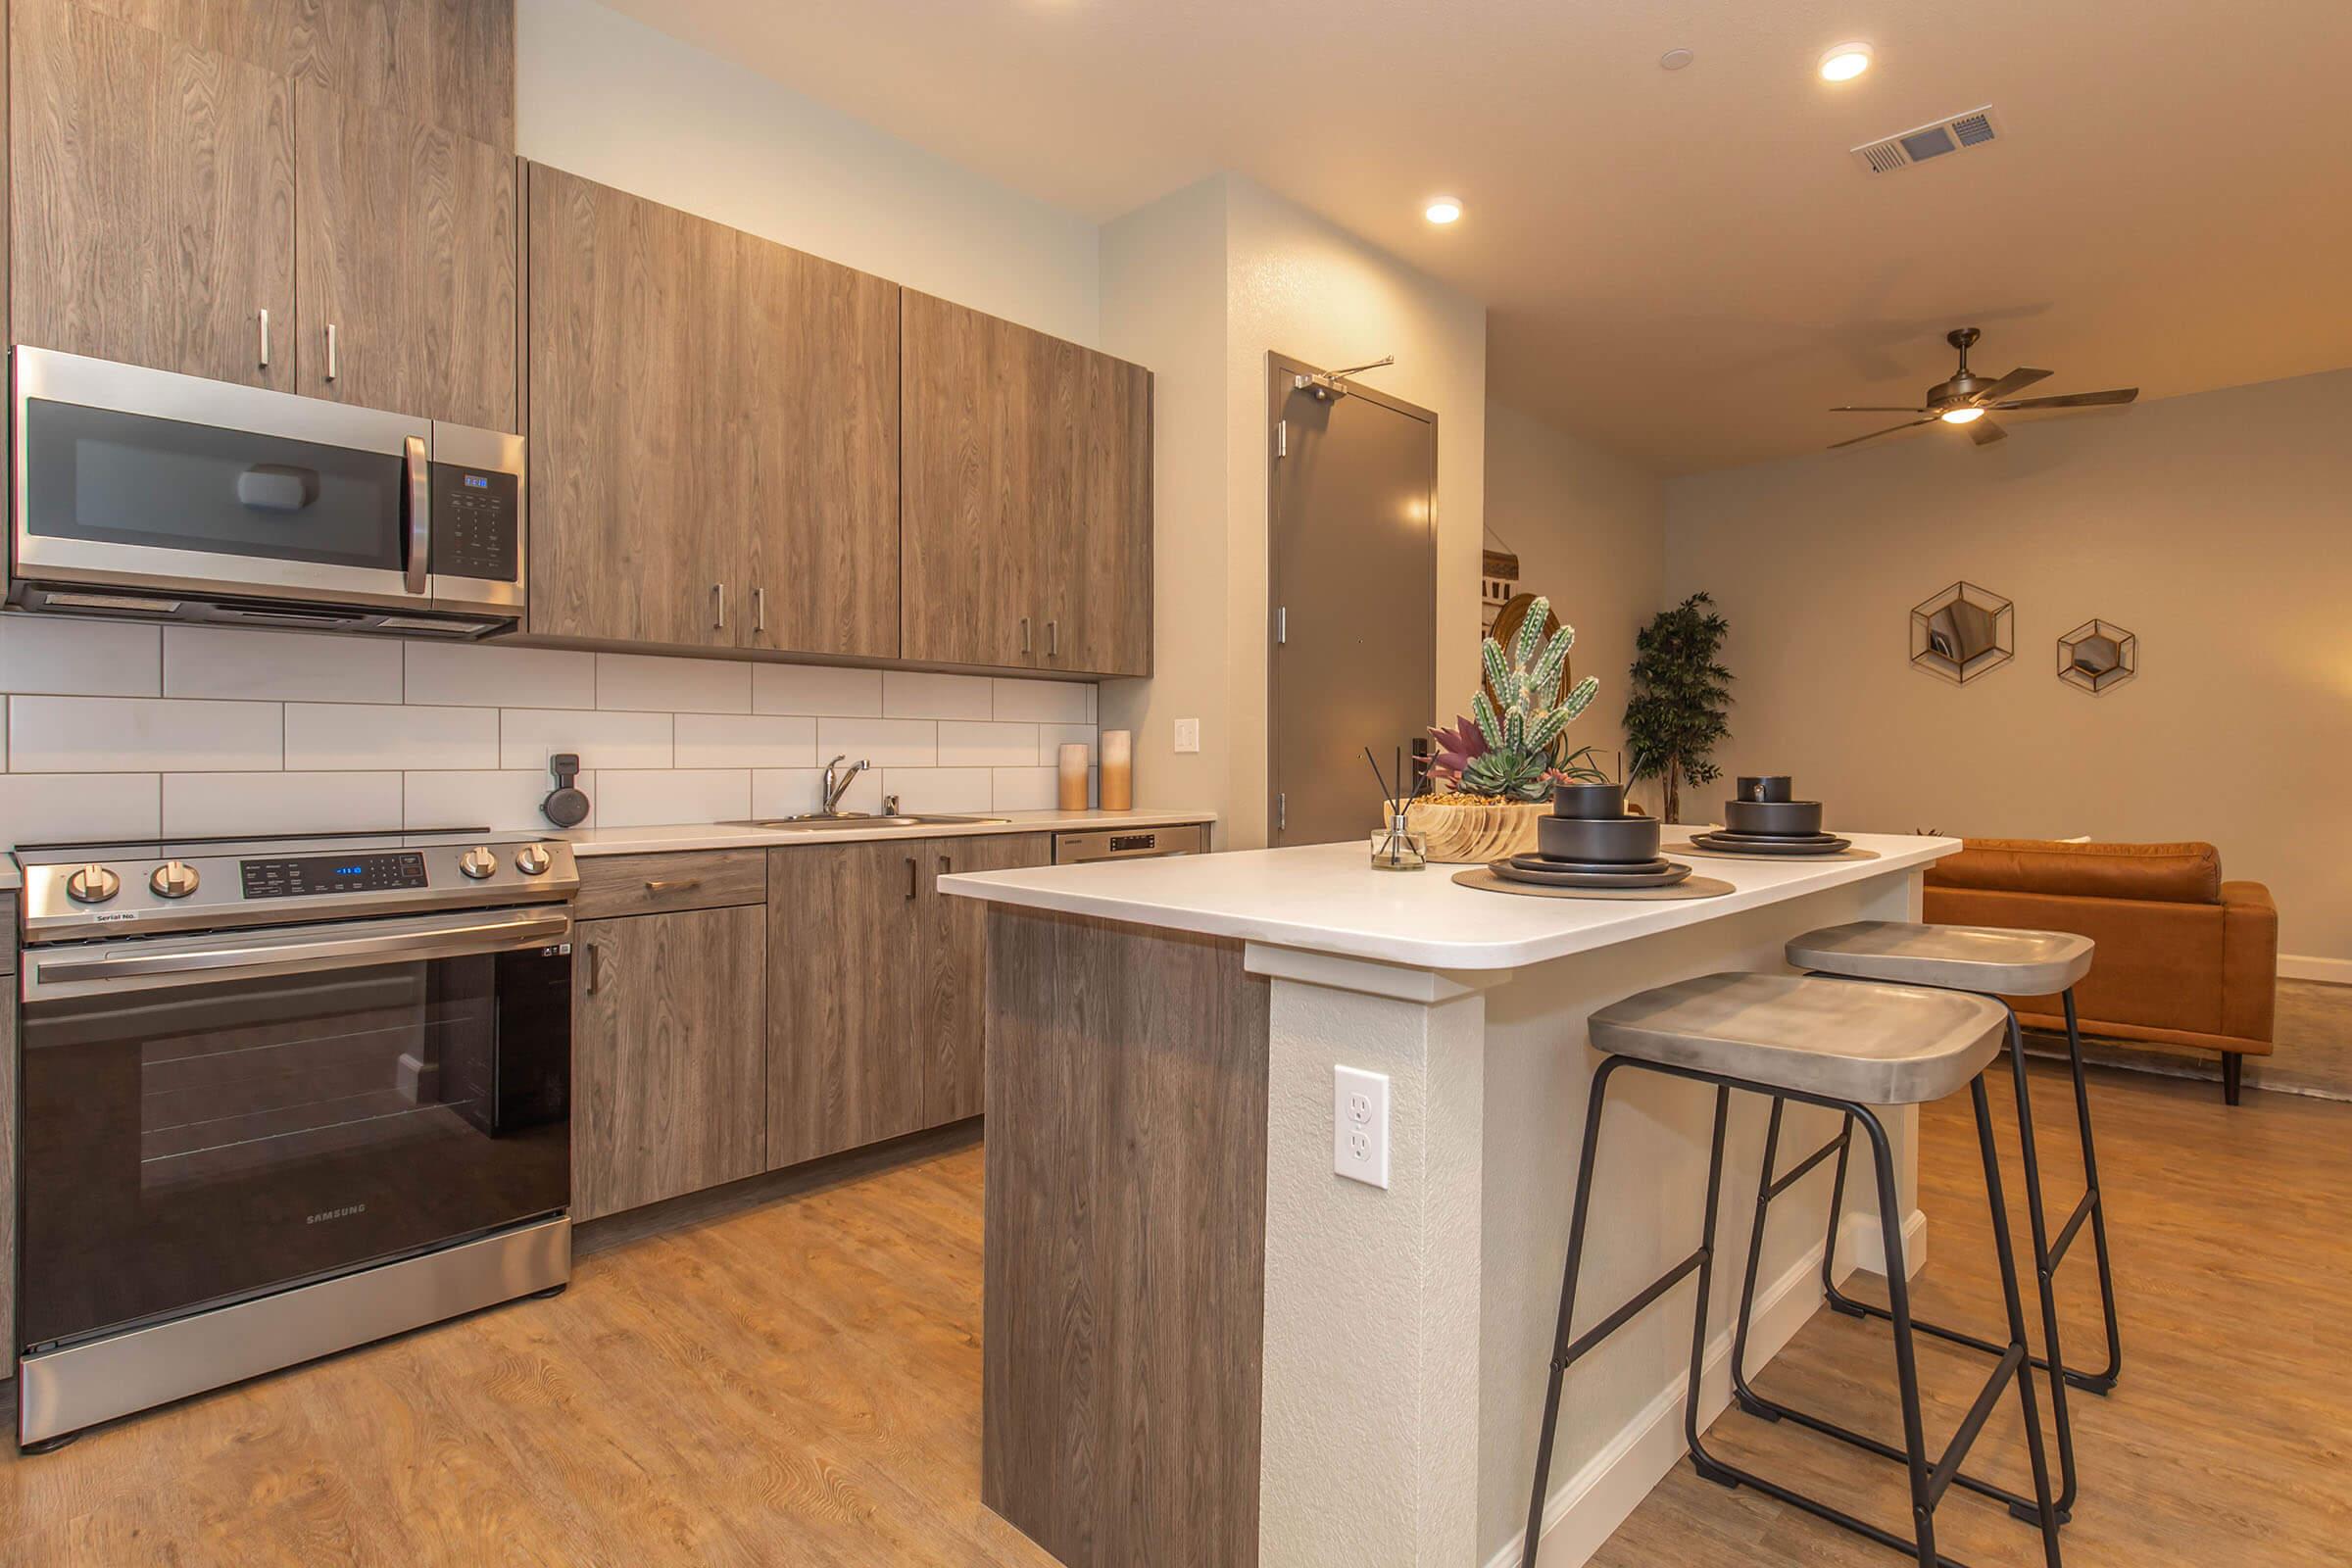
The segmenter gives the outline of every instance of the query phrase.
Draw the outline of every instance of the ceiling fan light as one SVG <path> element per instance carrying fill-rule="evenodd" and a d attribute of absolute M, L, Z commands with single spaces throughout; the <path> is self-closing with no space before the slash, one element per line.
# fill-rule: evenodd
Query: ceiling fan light
<path fill-rule="evenodd" d="M 1944 411 L 1940 416 L 1941 421 L 1957 425 L 1968 424 L 1982 417 L 1985 411 L 1980 408 L 1966 407 Z"/>

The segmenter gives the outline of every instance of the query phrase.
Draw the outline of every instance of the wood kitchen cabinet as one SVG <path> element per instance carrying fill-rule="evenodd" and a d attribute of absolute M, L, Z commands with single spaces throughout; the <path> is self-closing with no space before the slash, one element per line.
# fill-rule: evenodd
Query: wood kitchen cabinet
<path fill-rule="evenodd" d="M 772 1169 L 961 1119 L 982 1110 L 981 940 L 978 906 L 939 893 L 935 878 L 949 870 L 993 869 L 1043 863 L 1051 849 L 1048 836 L 1029 833 L 790 848 L 769 851 L 767 1163 Z"/>
<path fill-rule="evenodd" d="M 756 1174 L 767 1167 L 763 1026 L 765 915 L 756 905 L 583 921 L 576 927 L 573 1005 L 572 1218 L 583 1221 Z"/>
<path fill-rule="evenodd" d="M 897 285 L 555 170 L 532 165 L 528 176 L 530 441 L 534 470 L 531 629 L 543 636 L 889 658 L 899 653 Z"/>
<path fill-rule="evenodd" d="M 1151 661 L 1152 566 L 1152 376 L 1147 369 L 981 313 L 908 290 L 902 293 L 902 653 L 905 659 L 1103 674 L 1148 674 Z"/>

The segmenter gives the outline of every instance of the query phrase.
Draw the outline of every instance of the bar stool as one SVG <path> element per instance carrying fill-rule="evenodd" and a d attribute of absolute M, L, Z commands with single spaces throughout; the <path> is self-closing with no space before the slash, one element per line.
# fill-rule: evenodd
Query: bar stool
<path fill-rule="evenodd" d="M 2004 1014 L 1994 1002 L 1950 991 L 1781 974 L 1718 973 L 1636 994 L 1591 1015 L 1592 1043 L 1607 1054 L 1595 1071 L 1584 1133 L 1564 1277 L 1522 1562 L 1534 1568 L 1565 1373 L 1571 1366 L 1693 1272 L 1697 1281 L 1685 1413 L 1686 1445 L 1696 1473 L 1723 1486 L 1750 1488 L 1917 1559 L 1923 1568 L 1958 1568 L 1935 1548 L 1935 1511 L 2007 1386 L 2014 1380 L 2027 1438 L 2046 1564 L 2061 1564 L 2058 1526 L 2031 1372 L 2025 1323 L 1983 1075 L 2001 1051 Z M 2000 1360 L 1939 1456 L 1930 1455 L 1925 1436 L 1904 1270 L 1891 1266 L 1888 1279 L 1904 1445 L 1881 1450 L 1907 1466 L 1914 1533 L 1907 1539 L 1807 1494 L 1713 1457 L 1699 1440 L 1698 1419 L 1730 1095 L 1736 1088 L 1771 1099 L 1773 1143 L 1787 1101 L 1842 1111 L 1847 1132 L 1776 1180 L 1769 1155 L 1759 1178 L 1759 1206 L 1842 1150 L 1857 1122 L 1871 1141 L 1884 1243 L 1889 1259 L 1902 1257 L 1902 1224 L 1889 1141 L 1873 1106 L 1930 1102 L 1966 1088 L 1972 1098 L 2011 1333 Z M 1603 1109 L 1610 1079 L 1628 1067 L 1714 1086 L 1716 1094 L 1702 1239 L 1698 1249 L 1578 1338 L 1571 1336 Z M 1744 1349 L 1745 1315 L 1735 1336 L 1735 1366 Z M 1757 1255 L 1750 1246 L 1747 1297 L 1751 1298 Z"/>
<path fill-rule="evenodd" d="M 2079 1489 L 2068 1403 L 2070 1387 L 2104 1396 L 2116 1387 L 2122 1360 L 2116 1298 L 2073 987 L 2090 968 L 2095 944 L 2077 934 L 1886 921 L 1863 921 L 1808 932 L 1786 944 L 1790 965 L 1819 974 L 1979 994 L 1999 1002 L 2002 997 L 2062 995 L 2086 1191 L 2053 1240 L 2045 1207 L 2020 1024 L 2006 1003 L 2007 1038 L 2016 1095 L 2030 1224 L 2047 1354 L 2032 1362 L 2049 1376 L 2061 1483 L 2057 1508 L 2061 1523 L 2068 1522 Z M 2087 1220 L 2091 1228 L 2107 1344 L 2107 1365 L 2088 1374 L 2064 1365 L 2055 1297 L 2055 1273 Z M 1837 1288 L 1826 1252 L 1823 1278 L 1832 1308 L 1851 1317 L 1887 1319 L 1886 1309 L 1849 1298 Z M 1915 1330 L 1988 1354 L 1999 1355 L 2003 1348 L 1982 1337 L 1931 1322 L 1914 1320 Z M 1755 1396 L 1736 1380 L 1735 1394 L 1753 1414 L 1790 1418 L 1821 1431 L 1826 1424 Z M 2033 1517 L 2029 1500 L 1965 1477 L 1962 1484 L 2006 1502 L 2021 1519 Z M 1829 1223 L 1833 1249 L 1839 1217 L 1835 1196 Z M 1856 1436 L 1839 1429 L 1828 1433 L 1854 1442 Z M 1845 1154 L 1840 1149 L 1840 1194 Z"/>

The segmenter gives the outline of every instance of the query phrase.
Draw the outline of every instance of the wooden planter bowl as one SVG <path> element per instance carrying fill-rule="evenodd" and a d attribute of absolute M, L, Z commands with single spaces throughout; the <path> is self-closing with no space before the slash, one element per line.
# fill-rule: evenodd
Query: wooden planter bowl
<path fill-rule="evenodd" d="M 1425 838 L 1427 859 L 1437 862 L 1482 864 L 1512 856 L 1537 854 L 1538 822 L 1552 811 L 1548 802 L 1503 804 L 1417 804 L 1408 808 L 1408 830 Z"/>

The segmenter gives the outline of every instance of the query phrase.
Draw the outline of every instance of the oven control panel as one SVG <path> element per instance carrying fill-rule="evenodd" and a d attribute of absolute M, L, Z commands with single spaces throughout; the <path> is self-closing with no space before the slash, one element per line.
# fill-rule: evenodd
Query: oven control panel
<path fill-rule="evenodd" d="M 247 899 L 363 893 L 428 886 L 424 858 L 420 852 L 242 860 L 240 864 L 242 893 Z"/>

